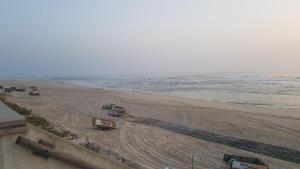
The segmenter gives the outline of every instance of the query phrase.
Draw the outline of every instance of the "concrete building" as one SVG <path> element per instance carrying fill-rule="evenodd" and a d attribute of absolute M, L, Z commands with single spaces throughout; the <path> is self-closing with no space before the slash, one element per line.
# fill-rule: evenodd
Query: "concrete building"
<path fill-rule="evenodd" d="M 105 158 L 94 152 L 77 145 L 71 143 L 66 140 L 34 127 L 26 123 L 26 119 L 22 116 L 21 116 L 1 102 L 0 103 L 0 169 L 77 169 L 81 168 L 92 169 L 127 169 L 127 167 L 121 165 L 113 162 Z"/>

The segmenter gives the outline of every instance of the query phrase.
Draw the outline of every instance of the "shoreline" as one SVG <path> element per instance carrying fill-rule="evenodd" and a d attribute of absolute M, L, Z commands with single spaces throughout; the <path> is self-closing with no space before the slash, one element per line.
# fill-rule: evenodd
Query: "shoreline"
<path fill-rule="evenodd" d="M 275 107 L 270 105 L 272 104 L 256 103 L 239 102 L 227 101 L 229 102 L 218 100 L 214 100 L 195 98 L 186 96 L 182 96 L 167 94 L 163 94 L 159 92 L 147 91 L 142 90 L 138 89 L 134 89 L 136 94 L 137 93 L 141 93 L 155 95 L 170 97 L 173 97 L 185 100 L 189 100 L 202 102 L 207 103 L 214 103 L 222 105 L 226 104 L 230 105 L 234 107 L 245 106 L 245 108 L 250 109 L 254 109 L 256 108 L 261 109 L 264 111 L 263 109 L 279 110 L 285 110 L 295 112 L 295 111 L 299 111 L 300 113 L 300 108 L 280 107 Z M 133 89 L 117 88 L 100 87 L 96 85 L 77 83 L 79 81 L 71 82 L 66 81 L 68 80 L 38 79 L 40 80 L 32 79 L 14 79 L 10 80 L 0 79 L 0 82 L 9 82 L 7 81 L 14 82 L 47 82 L 51 84 L 56 83 L 59 85 L 64 84 L 62 85 L 82 88 L 86 88 L 104 90 L 120 92 L 132 92 Z M 266 106 L 269 105 L 271 106 Z"/>
<path fill-rule="evenodd" d="M 103 90 L 111 92 L 129 93 L 134 93 L 144 95 L 150 95 L 165 98 L 167 99 L 170 98 L 180 101 L 186 102 L 208 107 L 223 109 L 230 109 L 234 110 L 243 111 L 250 113 L 260 112 L 261 113 L 283 117 L 287 117 L 300 118 L 300 109 L 294 108 L 284 108 L 266 107 L 258 106 L 251 104 L 244 104 L 229 102 L 225 102 L 214 100 L 197 99 L 193 98 L 185 97 L 170 95 L 166 95 L 156 92 L 137 90 L 133 92 L 130 90 L 113 88 L 95 87 L 88 86 L 77 84 L 67 82 L 63 80 L 50 80 L 0 80 L 0 82 L 4 82 L 9 84 L 20 83 L 28 86 L 32 83 L 37 84 L 41 83 L 42 86 L 53 86 L 72 87 L 80 89 L 86 89 Z M 284 110 L 284 114 L 280 113 Z"/>
<path fill-rule="evenodd" d="M 230 107 L 234 109 L 234 110 L 245 111 L 245 110 L 250 112 L 250 113 L 258 111 L 263 112 L 269 114 L 276 113 L 273 115 L 286 116 L 291 117 L 300 118 L 300 109 L 295 108 L 265 107 L 257 105 L 232 102 L 224 102 L 216 100 L 209 100 L 184 97 L 172 95 L 162 94 L 158 92 L 145 91 L 139 90 L 135 90 L 134 93 L 138 93 L 147 95 L 151 95 L 165 97 L 169 97 L 174 99 L 178 99 L 182 101 L 200 102 L 209 106 L 209 107 L 220 108 L 222 108 L 221 109 Z M 62 80 L 57 80 L 59 81 L 55 81 L 55 82 L 67 84 L 77 87 L 89 88 L 92 89 L 105 90 L 113 92 L 121 92 L 132 93 L 132 91 L 128 89 L 113 88 L 95 87 L 88 86 L 77 84 L 67 82 Z M 286 111 L 284 112 L 288 114 L 282 114 L 277 111 Z"/>
<path fill-rule="evenodd" d="M 239 105 L 227 103 L 221 103 L 210 101 L 202 101 L 191 99 L 140 92 L 140 91 L 133 92 L 84 87 L 75 85 L 71 85 L 58 81 L 0 81 L 0 83 L 6 85 L 29 86 L 36 86 L 42 95 L 33 97 L 25 93 L 12 93 L 8 100 L 33 111 L 31 112 L 48 120 L 56 126 L 61 126 L 66 129 L 73 131 L 84 138 L 89 138 L 93 140 L 102 147 L 108 148 L 126 158 L 134 161 L 146 168 L 160 169 L 166 160 L 173 161 L 170 167 L 176 169 L 188 168 L 186 164 L 190 163 L 190 155 L 195 153 L 199 160 L 200 167 L 207 169 L 218 169 L 224 167 L 222 159 L 224 154 L 228 153 L 259 158 L 268 163 L 272 169 L 290 169 L 297 168 L 299 165 L 262 155 L 191 137 L 182 135 L 157 127 L 134 123 L 122 118 L 113 117 L 108 115 L 106 111 L 102 109 L 102 105 L 112 103 L 125 107 L 128 113 L 133 116 L 138 117 L 149 118 L 173 124 L 179 124 L 189 128 L 241 139 L 294 149 L 300 151 L 299 147 L 300 139 L 300 119 L 299 112 L 293 110 L 260 108 L 255 106 Z M 100 131 L 91 127 L 91 119 L 94 117 L 111 119 L 117 122 L 117 129 L 109 131 Z M 207 161 L 212 161 L 212 163 L 207 163 Z"/>

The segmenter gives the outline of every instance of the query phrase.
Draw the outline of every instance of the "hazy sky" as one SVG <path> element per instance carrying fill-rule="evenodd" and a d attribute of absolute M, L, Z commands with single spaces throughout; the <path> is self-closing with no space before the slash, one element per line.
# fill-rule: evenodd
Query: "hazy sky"
<path fill-rule="evenodd" d="M 0 0 L 0 77 L 45 76 L 88 75 L 115 75 L 138 74 L 183 73 L 232 72 L 300 72 L 300 0 L 47 0 Z"/>

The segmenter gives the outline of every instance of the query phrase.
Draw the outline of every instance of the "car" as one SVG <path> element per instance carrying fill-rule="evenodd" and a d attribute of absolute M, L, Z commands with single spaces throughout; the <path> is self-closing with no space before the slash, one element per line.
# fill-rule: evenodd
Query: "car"
<path fill-rule="evenodd" d="M 18 92 L 25 92 L 26 90 L 26 88 L 22 87 L 17 87 L 16 90 Z"/>
<path fill-rule="evenodd" d="M 41 94 L 37 91 L 31 91 L 30 90 L 29 95 L 34 96 L 39 96 Z"/>
<path fill-rule="evenodd" d="M 6 88 L 3 90 L 7 93 L 11 93 L 12 92 L 11 88 Z"/>
<path fill-rule="evenodd" d="M 10 87 L 11 91 L 16 91 L 17 89 L 17 87 Z"/>

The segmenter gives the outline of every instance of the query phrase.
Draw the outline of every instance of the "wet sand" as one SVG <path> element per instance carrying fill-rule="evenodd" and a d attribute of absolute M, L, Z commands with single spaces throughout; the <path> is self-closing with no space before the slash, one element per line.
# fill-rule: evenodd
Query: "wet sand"
<path fill-rule="evenodd" d="M 31 109 L 34 113 L 46 118 L 55 125 L 64 127 L 81 135 L 92 139 L 102 146 L 106 147 L 118 153 L 122 156 L 138 163 L 147 168 L 162 168 L 167 160 L 170 168 L 191 168 L 191 156 L 195 153 L 195 163 L 198 168 L 216 169 L 225 168 L 222 158 L 224 153 L 243 155 L 256 157 L 260 158 L 269 165 L 271 169 L 295 169 L 300 168 L 299 164 L 284 161 L 219 144 L 214 143 L 172 132 L 158 127 L 135 123 L 123 118 L 119 118 L 108 116 L 106 111 L 101 108 L 103 104 L 110 103 L 114 103 L 125 107 L 130 115 L 146 118 L 151 118 L 163 121 L 180 124 L 187 127 L 206 131 L 227 136 L 280 146 L 300 151 L 300 111 L 288 109 L 274 109 L 260 108 L 253 106 L 241 105 L 213 102 L 202 101 L 137 92 L 116 91 L 73 86 L 59 82 L 47 81 L 0 81 L 0 84 L 8 85 L 29 86 L 33 85 L 38 87 L 41 93 L 40 97 L 33 97 L 23 93 L 13 93 L 9 100 L 15 102 L 24 107 Z M 117 130 L 103 131 L 92 128 L 91 123 L 91 117 L 99 117 L 112 119 L 118 122 Z"/>

